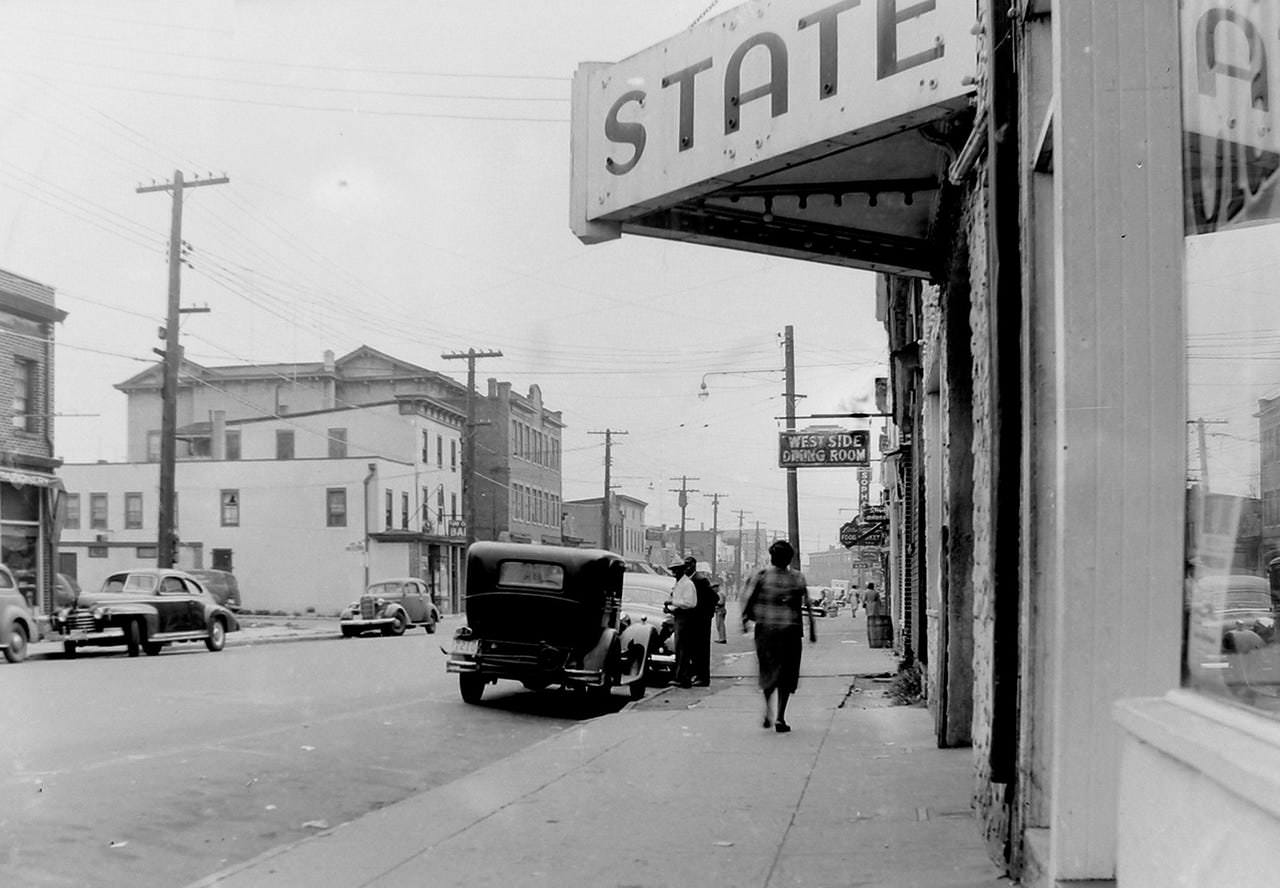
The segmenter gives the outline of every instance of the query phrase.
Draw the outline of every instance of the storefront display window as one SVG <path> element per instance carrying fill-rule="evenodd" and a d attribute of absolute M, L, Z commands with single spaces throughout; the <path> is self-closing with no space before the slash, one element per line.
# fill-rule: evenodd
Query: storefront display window
<path fill-rule="evenodd" d="M 1184 683 L 1280 715 L 1280 637 L 1275 630 L 1280 596 L 1280 63 L 1280 0 L 1190 0 L 1181 6 L 1187 399 L 1186 548 L 1184 591 Z"/>

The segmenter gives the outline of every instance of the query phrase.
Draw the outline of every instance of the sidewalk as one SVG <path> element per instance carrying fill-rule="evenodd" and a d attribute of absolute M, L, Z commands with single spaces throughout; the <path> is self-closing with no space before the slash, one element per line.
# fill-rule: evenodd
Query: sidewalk
<path fill-rule="evenodd" d="M 971 750 L 937 750 L 928 713 L 921 707 L 890 706 L 881 683 L 862 676 L 892 672 L 897 664 L 891 651 L 867 648 L 863 616 L 851 621 L 846 613 L 818 621 L 819 644 L 806 646 L 801 688 L 788 709 L 793 733 L 782 735 L 760 728 L 762 702 L 754 680 L 754 655 L 740 634 L 725 646 L 713 645 L 715 676 L 711 689 L 660 689 L 618 714 L 595 718 L 465 777 L 206 878 L 197 885 L 236 888 L 324 883 L 327 888 L 449 886 L 805 886 L 884 886 L 894 888 L 996 888 L 1011 885 L 986 858 L 977 822 L 970 812 Z"/>

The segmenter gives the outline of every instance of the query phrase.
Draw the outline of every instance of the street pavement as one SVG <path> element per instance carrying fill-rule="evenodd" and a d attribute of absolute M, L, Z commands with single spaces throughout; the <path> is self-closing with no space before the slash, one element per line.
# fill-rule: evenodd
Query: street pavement
<path fill-rule="evenodd" d="M 888 888 L 995 888 L 1010 885 L 986 856 L 978 824 L 970 809 L 972 751 L 936 749 L 930 718 L 922 705 L 894 706 L 885 691 L 897 660 L 891 651 L 868 647 L 864 619 L 844 613 L 818 621 L 819 642 L 805 645 L 801 685 L 788 710 L 789 735 L 761 729 L 762 699 L 755 685 L 755 659 L 741 635 L 714 649 L 712 687 L 655 690 L 617 714 L 590 719 L 472 774 L 209 876 L 190 888 L 323 885 L 327 888 L 438 886 L 693 886 L 884 886 Z M 301 618 L 274 629 L 270 624 L 248 625 L 234 644 L 335 636 L 336 622 Z M 447 617 L 439 631 L 445 646 L 459 617 Z"/>

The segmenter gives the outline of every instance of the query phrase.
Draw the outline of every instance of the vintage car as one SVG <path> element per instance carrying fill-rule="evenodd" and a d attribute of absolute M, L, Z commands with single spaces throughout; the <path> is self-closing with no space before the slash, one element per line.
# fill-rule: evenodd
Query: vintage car
<path fill-rule="evenodd" d="M 218 603 L 237 613 L 241 610 L 241 603 L 240 588 L 236 576 L 229 571 L 219 569 L 189 568 L 185 571 L 197 579 L 205 589 L 214 599 Z"/>
<path fill-rule="evenodd" d="M 632 572 L 628 569 L 623 578 L 622 613 L 621 624 L 623 628 L 635 624 L 651 625 L 658 630 L 657 645 L 650 653 L 650 661 L 646 672 L 651 684 L 675 678 L 675 659 L 674 619 L 667 607 L 676 581 L 673 576 Z"/>
<path fill-rule="evenodd" d="M 340 626 L 343 637 L 352 637 L 368 632 L 377 631 L 384 635 L 400 636 L 411 626 L 422 626 L 427 633 L 434 633 L 440 620 L 440 614 L 427 583 L 419 578 L 392 578 L 370 584 L 359 600 L 351 603 L 340 615 Z"/>
<path fill-rule="evenodd" d="M 136 657 L 141 652 L 154 656 L 173 642 L 202 641 L 211 652 L 223 650 L 227 633 L 239 630 L 237 618 L 231 611 L 217 603 L 197 579 L 182 571 L 156 568 L 137 568 L 109 574 L 98 593 L 82 592 L 73 604 L 58 609 L 51 617 L 52 637 L 62 640 L 65 656 L 74 657 L 79 646 L 125 646 L 129 656 Z"/>
<path fill-rule="evenodd" d="M 32 612 L 15 576 L 7 567 L 0 565 L 0 648 L 7 662 L 18 663 L 26 658 L 29 643 L 41 639 L 40 627 Z"/>
<path fill-rule="evenodd" d="M 446 671 L 458 674 L 461 697 L 468 703 L 479 703 L 485 686 L 500 679 L 515 680 L 536 691 L 554 685 L 607 696 L 615 686 L 626 686 L 632 699 L 642 698 L 652 653 L 657 649 L 659 629 L 645 621 L 634 621 L 624 627 L 622 617 L 624 565 L 620 556 L 603 550 L 479 541 L 468 549 L 465 624 L 456 631 Z"/>
<path fill-rule="evenodd" d="M 1192 685 L 1221 690 L 1254 702 L 1260 696 L 1280 698 L 1280 638 L 1276 631 L 1276 611 L 1267 581 L 1259 577 L 1243 574 L 1205 575 L 1196 581 L 1189 606 L 1188 664 Z"/>

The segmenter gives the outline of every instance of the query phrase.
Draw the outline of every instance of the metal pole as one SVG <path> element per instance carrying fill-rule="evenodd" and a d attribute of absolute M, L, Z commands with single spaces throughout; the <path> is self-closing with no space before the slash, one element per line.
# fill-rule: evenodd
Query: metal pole
<path fill-rule="evenodd" d="M 801 548 L 798 511 L 798 489 L 796 468 L 786 468 L 787 478 L 788 535 L 794 550 L 792 566 L 799 569 L 801 561 Z M 795 431 L 795 381 L 794 338 L 792 325 L 786 325 L 785 330 L 785 389 L 786 411 L 786 431 Z"/>

